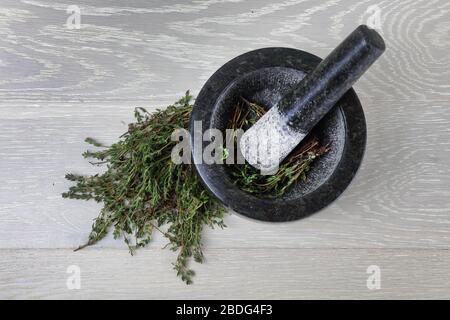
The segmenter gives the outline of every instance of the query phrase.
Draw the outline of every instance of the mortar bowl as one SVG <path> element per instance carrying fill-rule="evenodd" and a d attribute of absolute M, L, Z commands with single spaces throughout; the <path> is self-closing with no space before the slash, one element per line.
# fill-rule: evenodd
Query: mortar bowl
<path fill-rule="evenodd" d="M 360 166 L 364 153 L 366 142 L 366 125 L 363 110 L 356 94 L 352 88 L 343 96 L 333 108 L 315 127 L 311 133 L 318 137 L 322 145 L 330 145 L 330 151 L 314 161 L 305 181 L 300 180 L 279 198 L 267 198 L 257 197 L 238 188 L 233 182 L 227 166 L 223 164 L 206 164 L 202 158 L 202 151 L 211 142 L 194 143 L 194 121 L 202 121 L 202 131 L 215 128 L 224 132 L 228 125 L 236 104 L 241 97 L 267 108 L 272 107 L 290 90 L 300 82 L 305 75 L 314 69 L 321 59 L 314 55 L 300 50 L 287 48 L 264 48 L 245 53 L 229 61 L 212 75 L 201 90 L 195 102 L 192 113 L 190 127 L 192 155 L 195 168 L 202 182 L 211 193 L 227 207 L 241 215 L 258 220 L 277 222 L 297 220 L 317 212 L 331 203 L 347 188 Z"/>

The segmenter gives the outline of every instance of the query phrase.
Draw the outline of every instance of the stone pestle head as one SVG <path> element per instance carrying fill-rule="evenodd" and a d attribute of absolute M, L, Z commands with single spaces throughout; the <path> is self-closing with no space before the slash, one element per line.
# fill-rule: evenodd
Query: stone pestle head
<path fill-rule="evenodd" d="M 302 140 L 312 129 L 332 108 L 338 101 L 352 86 L 367 69 L 378 59 L 385 50 L 385 44 L 381 36 L 374 30 L 364 25 L 360 25 L 348 36 L 310 73 L 306 75 L 298 85 L 286 95 L 252 126 L 242 136 L 239 143 L 242 155 L 251 165 L 260 170 L 262 174 L 274 174 L 278 169 L 279 165 L 283 160 Z"/>

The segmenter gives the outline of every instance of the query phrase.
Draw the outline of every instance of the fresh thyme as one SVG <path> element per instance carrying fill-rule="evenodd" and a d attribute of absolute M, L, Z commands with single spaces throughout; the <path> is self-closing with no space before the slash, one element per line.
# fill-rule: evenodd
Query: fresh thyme
<path fill-rule="evenodd" d="M 236 185 L 241 189 L 256 196 L 274 198 L 282 196 L 294 183 L 300 180 L 306 180 L 306 173 L 309 171 L 314 160 L 329 151 L 329 146 L 321 146 L 318 138 L 313 135 L 309 135 L 282 163 L 277 172 L 273 175 L 261 175 L 259 170 L 247 163 L 229 165 L 229 171 Z M 234 114 L 229 123 L 228 128 L 236 130 L 241 129 L 246 130 L 251 126 L 266 112 L 264 108 L 243 98 L 236 104 Z"/>
<path fill-rule="evenodd" d="M 187 92 L 185 96 L 165 109 L 150 113 L 142 108 L 135 108 L 135 122 L 130 124 L 126 133 L 121 136 L 119 141 L 109 146 L 104 145 L 93 138 L 86 138 L 85 141 L 97 149 L 85 151 L 82 155 L 94 165 L 106 165 L 105 173 L 86 176 L 75 174 L 67 174 L 65 178 L 75 183 L 68 191 L 62 194 L 64 198 L 88 200 L 94 200 L 103 204 L 99 216 L 95 219 L 87 242 L 75 250 L 95 244 L 106 236 L 112 228 L 115 239 L 122 237 L 129 248 L 131 255 L 137 249 L 148 244 L 154 231 L 160 232 L 167 238 L 170 249 L 179 253 L 173 267 L 181 279 L 190 285 L 195 272 L 187 266 L 191 258 L 200 263 L 204 260 L 202 249 L 202 231 L 204 226 L 225 228 L 223 220 L 226 209 L 212 197 L 202 185 L 194 169 L 192 164 L 175 164 L 171 158 L 172 149 L 178 143 L 170 138 L 173 131 L 181 128 L 188 129 L 190 116 L 192 109 L 192 96 Z M 328 151 L 328 146 L 320 146 L 318 139 L 312 136 L 298 147 L 280 167 L 278 172 L 271 176 L 263 176 L 248 163 L 228 166 L 237 186 L 250 193 L 260 196 L 280 196 L 295 182 L 306 177 L 306 173 L 315 159 Z M 261 107 L 243 99 L 238 104 L 229 125 L 231 129 L 246 129 L 256 122 L 266 111 Z"/>
<path fill-rule="evenodd" d="M 201 184 L 192 164 L 174 164 L 171 160 L 171 151 L 177 142 L 171 141 L 171 134 L 176 129 L 183 128 L 188 129 L 189 119 L 192 109 L 192 98 L 188 91 L 183 98 L 163 111 L 159 110 L 151 114 L 141 107 L 135 110 L 135 123 L 130 124 L 128 130 L 119 141 L 108 147 L 91 138 L 86 138 L 86 142 L 100 149 L 96 151 L 86 151 L 82 156 L 94 160 L 93 164 L 107 164 L 106 173 L 87 176 L 67 173 L 66 178 L 76 183 L 66 192 L 62 194 L 64 198 L 91 200 L 104 203 L 99 215 L 94 221 L 87 243 L 81 246 L 77 250 L 96 243 L 105 237 L 111 228 L 115 239 L 123 237 L 132 255 L 137 248 L 146 246 L 150 241 L 154 229 L 162 233 L 169 241 L 168 245 L 174 251 L 179 252 L 173 267 L 187 284 L 191 284 L 194 271 L 187 266 L 191 257 L 197 262 L 203 262 L 201 234 L 204 225 L 221 228 L 225 227 L 223 220 L 225 208 L 211 197 Z"/>

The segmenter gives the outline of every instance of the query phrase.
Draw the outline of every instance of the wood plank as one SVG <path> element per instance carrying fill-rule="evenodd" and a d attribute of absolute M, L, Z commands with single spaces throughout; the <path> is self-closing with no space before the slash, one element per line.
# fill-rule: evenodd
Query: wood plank
<path fill-rule="evenodd" d="M 449 191 L 450 171 L 447 161 L 450 157 L 450 107 L 449 102 L 433 102 L 426 106 L 421 102 L 411 102 L 407 107 L 400 103 L 378 104 L 369 101 L 366 105 L 368 128 L 368 146 L 363 166 L 352 184 L 340 199 L 324 210 L 309 218 L 297 222 L 276 224 L 256 222 L 233 215 L 226 219 L 227 230 L 205 231 L 206 245 L 213 248 L 264 247 L 305 248 L 327 247 L 359 248 L 374 247 L 450 247 Z M 92 220 L 101 208 L 95 203 L 62 199 L 60 195 L 69 185 L 63 177 L 66 172 L 93 173 L 102 170 L 88 164 L 80 155 L 87 145 L 82 142 L 86 136 L 93 136 L 107 143 L 115 141 L 126 129 L 126 123 L 131 120 L 133 107 L 120 105 L 66 104 L 34 105 L 20 104 L 0 104 L 4 112 L 0 117 L 0 179 L 0 248 L 75 248 L 87 238 Z M 106 247 L 124 247 L 121 242 L 108 239 L 98 245 Z M 165 242 L 156 235 L 154 246 L 163 246 Z"/>
<path fill-rule="evenodd" d="M 360 23 L 369 23 L 373 20 L 374 8 L 379 9 L 380 27 L 388 48 L 384 56 L 357 84 L 363 95 L 375 100 L 413 100 L 448 99 L 450 69 L 448 55 L 450 45 L 447 32 L 450 3 L 445 0 L 424 0 L 366 1 L 330 0 L 319 4 L 311 0 L 250 0 L 231 0 L 186 2 L 180 0 L 168 2 L 161 0 L 149 2 L 144 0 L 114 3 L 104 0 L 95 1 L 81 0 L 76 2 L 81 12 L 81 29 L 68 29 L 66 25 L 68 3 L 45 0 L 3 0 L 0 15 L 0 100 L 59 101 L 125 101 L 171 98 L 190 88 L 196 93 L 208 77 L 226 61 L 246 51 L 266 46 L 283 46 L 299 48 L 323 57 Z"/>
<path fill-rule="evenodd" d="M 78 299 L 82 298 L 111 299 L 169 299 L 215 299 L 300 299 L 329 298 L 346 299 L 365 298 L 369 299 L 382 298 L 450 298 L 450 281 L 448 273 L 450 255 L 448 250 L 364 249 L 282 249 L 278 250 L 256 249 L 222 249 L 206 250 L 207 263 L 193 266 L 197 273 L 194 284 L 188 287 L 177 278 L 169 266 L 174 254 L 169 251 L 153 250 L 140 253 L 132 258 L 125 250 L 88 250 L 75 253 L 68 250 L 0 250 L 0 299 Z M 380 271 L 380 290 L 369 290 L 367 286 L 368 266 L 378 266 Z M 80 267 L 80 289 L 69 290 L 66 283 L 68 278 L 75 273 L 66 273 L 71 264 Z"/>

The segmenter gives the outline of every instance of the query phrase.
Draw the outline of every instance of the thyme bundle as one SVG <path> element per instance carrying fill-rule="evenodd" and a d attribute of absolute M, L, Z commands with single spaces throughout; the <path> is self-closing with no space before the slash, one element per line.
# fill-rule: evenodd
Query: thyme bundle
<path fill-rule="evenodd" d="M 180 251 L 173 267 L 187 284 L 191 284 L 194 273 L 188 266 L 188 260 L 192 257 L 197 262 L 203 262 L 201 234 L 204 225 L 221 228 L 225 227 L 223 220 L 225 208 L 211 197 L 201 184 L 192 164 L 174 164 L 171 160 L 171 151 L 177 142 L 171 141 L 171 134 L 175 129 L 188 127 L 190 114 L 192 109 L 192 97 L 188 91 L 184 97 L 163 111 L 159 110 L 151 114 L 141 107 L 135 110 L 135 123 L 130 124 L 127 132 L 123 135 L 121 140 L 108 147 L 91 138 L 87 138 L 86 142 L 101 149 L 97 151 L 85 151 L 83 157 L 96 160 L 92 164 L 107 164 L 106 173 L 87 176 L 67 174 L 65 178 L 76 183 L 62 197 L 74 199 L 93 200 L 104 204 L 100 214 L 94 221 L 88 242 L 76 250 L 96 243 L 107 235 L 109 229 L 113 228 L 114 239 L 123 237 L 132 254 L 138 247 L 143 247 L 149 243 L 154 230 L 162 233 L 169 241 L 168 245 L 174 251 Z M 165 232 L 161 227 L 165 225 L 169 225 Z"/>
<path fill-rule="evenodd" d="M 75 183 L 62 197 L 72 199 L 93 200 L 104 204 L 98 216 L 95 220 L 87 242 L 76 250 L 92 245 L 104 238 L 112 228 L 115 239 L 123 237 L 131 253 L 149 243 L 155 230 L 167 238 L 170 249 L 179 253 L 173 264 L 178 276 L 189 285 L 195 272 L 187 266 L 191 258 L 200 263 L 204 260 L 202 249 L 201 235 L 204 226 L 225 228 L 223 220 L 226 209 L 205 190 L 191 164 L 175 164 L 171 158 L 172 149 L 178 143 L 170 138 L 173 131 L 181 128 L 188 129 L 190 116 L 192 109 L 192 97 L 188 91 L 184 97 L 164 110 L 149 113 L 143 108 L 135 108 L 135 122 L 130 124 L 126 133 L 121 136 L 119 141 L 109 146 L 103 144 L 92 138 L 86 138 L 86 142 L 97 149 L 83 152 L 83 157 L 89 159 L 93 165 L 106 165 L 105 173 L 86 176 L 75 174 L 67 174 L 65 178 Z M 297 180 L 305 175 L 314 159 L 328 151 L 328 147 L 321 147 L 317 139 L 313 137 L 297 148 L 289 158 L 281 165 L 278 173 L 273 176 L 260 176 L 258 171 L 248 164 L 229 166 L 236 185 L 246 191 L 256 195 L 281 195 Z M 245 130 L 264 114 L 264 109 L 243 99 L 237 106 L 229 128 Z"/>

